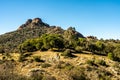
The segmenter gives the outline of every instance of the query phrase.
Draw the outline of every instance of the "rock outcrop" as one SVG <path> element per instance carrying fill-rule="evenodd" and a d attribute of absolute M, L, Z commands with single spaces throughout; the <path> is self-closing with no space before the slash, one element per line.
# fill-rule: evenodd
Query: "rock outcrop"
<path fill-rule="evenodd" d="M 26 28 L 26 27 L 29 28 L 41 27 L 46 26 L 44 27 L 49 27 L 49 25 L 43 22 L 42 21 L 40 18 L 35 18 L 32 20 L 33 19 L 28 19 L 25 24 L 23 24 L 17 29 L 20 30 Z"/>
<path fill-rule="evenodd" d="M 40 18 L 36 18 L 32 20 L 33 25 L 34 23 L 37 24 L 43 23 L 41 19 Z"/>
<path fill-rule="evenodd" d="M 25 24 L 27 25 L 31 24 L 32 20 L 33 19 L 28 19 Z"/>

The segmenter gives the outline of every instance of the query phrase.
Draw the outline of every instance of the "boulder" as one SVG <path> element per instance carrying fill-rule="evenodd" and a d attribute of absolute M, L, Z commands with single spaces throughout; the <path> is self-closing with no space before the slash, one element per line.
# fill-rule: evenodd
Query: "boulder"
<path fill-rule="evenodd" d="M 25 24 L 27 25 L 31 24 L 32 20 L 33 19 L 28 19 Z"/>
<path fill-rule="evenodd" d="M 41 19 L 40 18 L 36 18 L 32 20 L 32 24 L 35 23 L 36 24 L 43 23 Z"/>

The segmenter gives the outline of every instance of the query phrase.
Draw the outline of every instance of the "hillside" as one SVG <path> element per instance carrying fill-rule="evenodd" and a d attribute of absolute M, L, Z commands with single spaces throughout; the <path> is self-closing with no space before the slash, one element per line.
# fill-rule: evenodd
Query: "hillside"
<path fill-rule="evenodd" d="M 18 48 L 17 50 L 18 45 L 24 42 L 25 40 L 30 39 L 36 38 L 41 36 L 43 34 L 59 34 L 64 35 L 64 32 L 67 30 L 64 30 L 60 27 L 56 26 L 50 26 L 47 24 L 43 22 L 42 21 L 40 18 L 34 18 L 36 19 L 31 20 L 33 19 L 29 19 L 24 23 L 26 24 L 22 24 L 16 31 L 11 32 L 1 35 L 0 36 L 0 52 L 7 52 L 5 53 L 14 52 L 18 52 Z M 76 31 L 75 32 L 73 31 L 72 30 L 73 34 L 77 35 L 77 37 L 82 37 L 84 36 L 80 33 Z"/>
<path fill-rule="evenodd" d="M 60 27 L 56 26 L 51 26 L 46 23 L 44 23 L 40 18 L 36 18 L 34 19 L 28 19 L 25 23 L 18 27 L 19 28 L 15 31 L 6 33 L 7 34 L 0 35 L 0 80 L 120 80 L 120 40 L 108 39 L 110 40 L 97 39 L 97 37 L 93 36 L 84 37 L 82 34 L 77 31 L 74 27 L 70 27 L 66 30 L 65 30 Z"/>
<path fill-rule="evenodd" d="M 120 74 L 119 69 L 120 71 L 120 66 L 118 62 L 115 62 L 111 60 L 104 56 L 92 55 L 91 54 L 79 53 L 73 54 L 77 57 L 68 57 L 60 56 L 61 52 L 45 51 L 46 52 L 35 51 L 37 52 L 29 53 L 24 53 L 29 55 L 24 56 L 25 61 L 21 62 L 19 62 L 18 63 L 20 54 L 11 54 L 11 57 L 7 57 L 8 61 L 6 62 L 4 58 L 4 64 L 1 60 L 0 63 L 0 68 L 1 70 L 4 74 L 1 74 L 0 72 L 1 77 L 0 78 L 2 80 L 20 80 L 18 79 L 27 80 L 119 80 L 120 78 Z M 13 73 L 7 72 L 9 71 L 13 71 Z M 4 75 L 5 74 L 9 77 L 4 76 Z M 0 56 L 1 59 L 3 57 L 1 56 Z M 4 67 L 6 68 L 3 68 Z"/>

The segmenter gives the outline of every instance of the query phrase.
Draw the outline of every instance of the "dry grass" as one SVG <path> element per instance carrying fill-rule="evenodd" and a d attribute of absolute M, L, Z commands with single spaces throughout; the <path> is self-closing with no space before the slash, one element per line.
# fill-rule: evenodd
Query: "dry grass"
<path fill-rule="evenodd" d="M 60 56 L 60 54 L 63 54 L 60 52 L 47 51 L 43 52 L 37 51 L 36 52 L 32 52 L 32 55 L 26 57 L 27 60 L 22 62 L 18 62 L 18 61 L 20 54 L 16 53 L 15 53 L 11 55 L 11 58 L 15 60 L 16 67 L 15 68 L 16 71 L 14 71 L 20 75 L 22 75 L 27 76 L 30 70 L 35 69 L 39 69 L 44 71 L 43 73 L 48 75 L 48 74 L 53 76 L 58 80 L 62 80 L 63 77 L 66 80 L 72 80 L 65 72 L 67 71 L 65 71 L 67 68 L 69 73 L 69 69 L 74 68 L 79 66 L 80 67 L 86 68 L 89 66 L 86 63 L 87 60 L 103 60 L 105 61 L 107 65 L 112 66 L 114 63 L 114 61 L 109 60 L 107 57 L 103 56 L 96 55 L 90 54 L 85 54 L 79 53 L 73 54 L 77 57 L 69 58 L 65 58 L 64 56 Z M 46 62 L 37 62 L 33 60 L 32 60 L 34 56 L 39 56 L 41 60 L 43 60 Z M 108 71 L 110 71 L 109 67 L 101 66 L 97 67 L 99 71 L 99 69 L 100 69 Z M 44 64 L 50 64 L 51 66 L 44 68 L 43 69 L 41 65 L 43 65 Z M 66 66 L 64 65 L 69 63 L 71 65 L 70 67 L 66 67 Z M 56 66 L 59 67 L 59 66 L 63 66 L 63 68 L 56 68 Z M 55 58 L 59 55 L 57 54 L 59 54 L 60 58 L 58 59 Z M 0 58 L 4 56 L 0 55 Z M 72 68 L 71 66 L 72 66 L 73 66 Z"/>

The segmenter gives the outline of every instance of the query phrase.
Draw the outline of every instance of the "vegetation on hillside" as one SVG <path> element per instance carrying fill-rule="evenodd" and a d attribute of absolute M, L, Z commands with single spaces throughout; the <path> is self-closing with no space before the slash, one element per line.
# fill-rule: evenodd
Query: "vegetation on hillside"
<path fill-rule="evenodd" d="M 71 33 L 77 36 L 78 37 L 82 37 L 84 36 L 76 31 L 70 30 L 68 28 L 68 30 L 64 30 L 60 27 L 56 26 L 50 26 L 47 24 L 43 22 L 42 21 L 41 19 L 37 18 L 36 18 L 32 20 L 32 23 L 31 20 L 29 20 L 24 24 L 20 26 L 18 30 L 11 32 L 1 35 L 0 36 L 0 52 L 2 53 L 6 52 L 4 53 L 17 52 L 18 52 L 18 47 L 17 49 L 18 45 L 19 45 L 25 41 L 29 39 L 37 38 L 41 36 L 43 34 L 57 34 L 64 35 L 64 32 L 71 31 Z"/>
<path fill-rule="evenodd" d="M 94 39 L 84 38 L 80 38 L 78 37 L 77 39 L 76 35 L 70 35 L 72 34 L 68 35 L 70 34 L 67 35 L 72 37 L 67 38 L 59 34 L 60 35 L 56 34 L 45 34 L 41 36 L 41 37 L 33 39 L 26 40 L 25 42 L 19 45 L 19 51 L 22 52 L 31 52 L 39 50 L 43 51 L 43 50 L 47 51 L 48 50 L 52 50 L 56 49 L 58 50 L 65 51 L 66 54 L 65 55 L 67 54 L 66 51 L 69 53 L 72 52 L 82 52 L 87 51 L 92 53 L 93 54 L 108 56 L 111 59 L 116 61 L 120 61 L 120 52 L 119 54 L 120 48 L 119 49 L 120 45 L 119 47 L 120 42 L 119 41 L 115 42 L 111 40 L 109 41 Z M 70 49 L 69 52 L 65 49 Z M 70 56 L 72 55 L 67 55 Z"/>
<path fill-rule="evenodd" d="M 84 37 L 83 35 L 76 31 L 75 27 L 70 27 L 66 30 L 64 30 L 60 27 L 54 26 L 50 26 L 42 21 L 39 17 L 34 19 L 28 19 L 28 21 L 24 24 L 19 27 L 18 30 L 1 35 L 0 36 L 0 67 L 1 71 L 0 72 L 0 80 L 61 80 L 62 78 L 66 80 L 119 80 L 120 73 L 120 64 L 119 66 L 120 60 L 120 40 L 108 39 L 110 40 L 97 39 L 97 37 L 92 36 Z M 25 72 L 21 70 L 24 70 L 30 74 L 25 74 Z M 86 57 L 86 55 L 88 56 L 90 57 Z"/>

